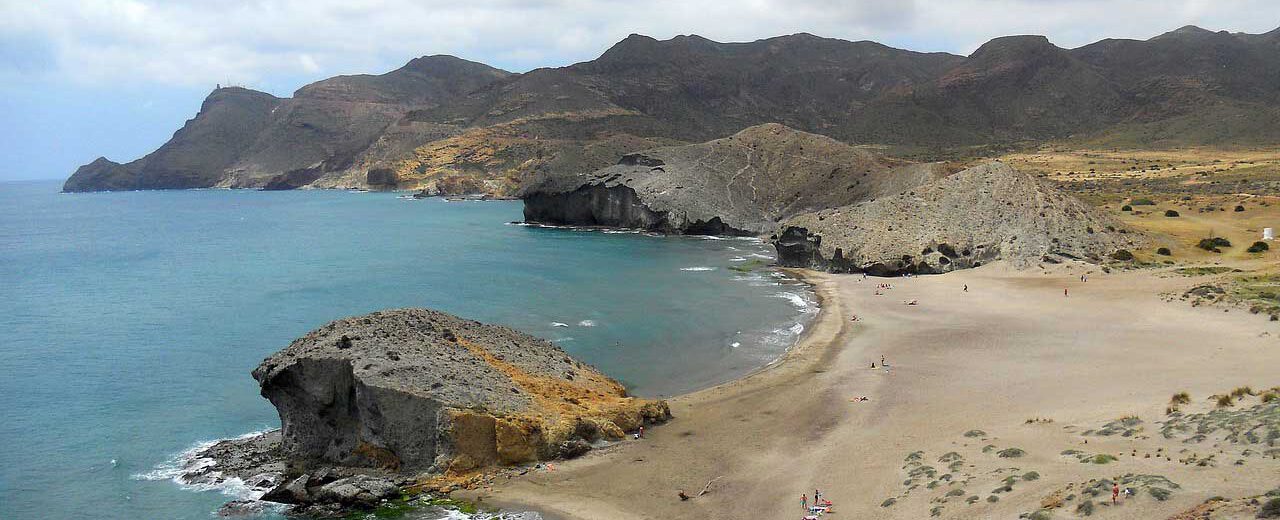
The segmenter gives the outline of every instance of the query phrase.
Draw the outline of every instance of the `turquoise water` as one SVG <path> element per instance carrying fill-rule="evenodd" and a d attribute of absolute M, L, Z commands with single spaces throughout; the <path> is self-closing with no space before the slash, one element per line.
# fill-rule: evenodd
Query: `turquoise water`
<path fill-rule="evenodd" d="M 644 395 L 667 395 L 714 384 L 769 363 L 791 345 L 814 309 L 808 290 L 765 269 L 742 273 L 727 268 L 772 255 L 760 242 L 534 228 L 507 224 L 521 218 L 520 202 L 405 201 L 387 193 L 208 191 L 59 194 L 57 182 L 0 183 L 0 389 L 6 418 L 0 422 L 0 518 L 206 518 L 229 497 L 216 490 L 185 490 L 156 470 L 196 443 L 279 426 L 273 407 L 259 396 L 249 371 L 267 355 L 331 319 L 390 307 L 423 306 L 512 327 L 550 339 Z"/>

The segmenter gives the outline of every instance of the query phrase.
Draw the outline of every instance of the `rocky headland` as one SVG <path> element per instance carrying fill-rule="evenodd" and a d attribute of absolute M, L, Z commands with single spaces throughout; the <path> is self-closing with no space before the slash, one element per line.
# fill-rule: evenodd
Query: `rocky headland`
<path fill-rule="evenodd" d="M 334 321 L 300 338 L 262 362 L 253 372 L 263 395 L 277 407 L 283 428 L 262 436 L 220 442 L 197 455 L 204 460 L 179 478 L 192 483 L 238 478 L 248 486 L 263 490 L 262 500 L 294 505 L 293 511 L 313 515 L 337 514 L 351 509 L 370 508 L 409 489 L 449 488 L 456 484 L 482 481 L 487 470 L 580 456 L 603 443 L 620 440 L 643 425 L 665 422 L 671 415 L 665 402 L 633 398 L 621 384 L 569 356 L 552 343 L 505 327 L 489 325 L 426 309 L 397 309 Z"/>
<path fill-rule="evenodd" d="M 1146 244 L 1148 239 L 1107 215 L 1040 180 L 998 162 L 985 163 L 889 197 L 803 214 L 786 221 L 775 243 L 781 265 L 839 272 L 865 272 L 876 275 L 908 273 L 940 273 L 1005 259 L 1011 267 L 1024 268 L 1040 263 L 1059 263 L 1066 259 L 1099 263 L 1109 258 L 1132 259 L 1128 252 Z"/>
<path fill-rule="evenodd" d="M 617 164 L 589 173 L 548 175 L 531 182 L 523 190 L 525 221 L 544 224 L 620 227 L 683 234 L 765 235 L 775 231 L 779 221 L 804 212 L 839 206 L 891 195 L 944 176 L 947 171 L 941 163 L 916 164 L 876 154 L 826 137 L 774 123 L 750 127 L 732 136 L 699 144 L 663 147 L 625 155 Z"/>

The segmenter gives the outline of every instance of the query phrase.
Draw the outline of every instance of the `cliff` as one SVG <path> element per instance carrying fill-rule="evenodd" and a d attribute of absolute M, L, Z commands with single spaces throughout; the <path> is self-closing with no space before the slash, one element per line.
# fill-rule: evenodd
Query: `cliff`
<path fill-rule="evenodd" d="M 670 414 L 664 402 L 632 398 L 621 385 L 591 367 L 573 359 L 551 343 L 504 327 L 484 324 L 425 309 L 399 309 L 338 320 L 309 333 L 262 362 L 252 375 L 260 383 L 262 395 L 275 404 L 282 422 L 282 452 L 293 464 L 380 468 L 388 471 L 458 474 L 489 466 L 515 464 L 579 454 L 599 439 L 618 440 L 643 424 L 666 421 Z"/>
<path fill-rule="evenodd" d="M 779 124 L 766 124 L 748 128 L 730 137 L 692 145 L 663 147 L 625 155 L 617 164 L 587 174 L 547 176 L 529 183 L 523 192 L 526 222 L 563 225 L 591 225 L 645 229 L 667 233 L 756 235 L 774 232 L 778 221 L 803 212 L 833 207 L 896 193 L 942 176 L 946 171 L 939 164 L 913 164 L 881 156 L 820 135 L 795 130 Z"/>
<path fill-rule="evenodd" d="M 902 273 L 937 273 L 978 266 L 1001 259 L 1018 269 L 1037 263 L 1076 259 L 1098 262 L 1121 249 L 1133 249 L 1144 245 L 1147 239 L 1084 203 L 1031 176 L 1018 172 L 1003 163 L 994 162 L 980 165 L 893 196 L 847 206 L 803 214 L 782 223 L 783 231 L 775 242 L 780 265 L 840 272 L 866 272 L 880 276 Z"/>

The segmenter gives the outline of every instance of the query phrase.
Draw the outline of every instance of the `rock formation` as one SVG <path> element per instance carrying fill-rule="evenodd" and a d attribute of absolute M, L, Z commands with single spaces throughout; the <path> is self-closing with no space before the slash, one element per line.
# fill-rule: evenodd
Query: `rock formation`
<path fill-rule="evenodd" d="M 670 415 L 665 403 L 629 397 L 622 386 L 591 367 L 573 359 L 551 343 L 504 327 L 487 325 L 435 311 L 402 308 L 334 321 L 292 342 L 288 347 L 266 359 L 253 373 L 263 395 L 276 406 L 281 418 L 283 455 L 296 465 L 382 468 L 394 472 L 462 473 L 487 466 L 523 463 L 552 458 L 580 450 L 580 443 L 622 439 L 624 433 L 645 424 L 665 421 Z"/>
<path fill-rule="evenodd" d="M 776 123 L 750 127 L 732 136 L 700 144 L 657 148 L 624 156 L 618 164 L 583 175 L 550 175 L 531 183 L 523 192 L 525 221 L 548 224 L 591 225 L 645 229 L 670 233 L 752 235 L 773 232 L 779 220 L 802 212 L 833 207 L 896 193 L 944 175 L 941 164 L 913 164 L 881 156 L 819 135 L 798 131 Z"/>
<path fill-rule="evenodd" d="M 1135 249 L 1145 243 L 1145 238 L 1124 228 L 1120 223 L 1084 203 L 1031 176 L 1019 172 L 1000 162 L 983 164 L 893 196 L 837 208 L 802 214 L 785 222 L 776 243 L 780 265 L 843 272 L 866 272 L 878 275 L 905 273 L 939 273 L 1004 259 L 1017 269 L 1043 261 L 1056 263 L 1064 259 L 1080 259 L 1098 262 L 1119 250 Z"/>
<path fill-rule="evenodd" d="M 448 195 L 473 191 L 509 195 L 530 175 L 586 172 L 616 163 L 623 154 L 660 146 L 720 138 L 754 125 L 774 122 L 848 142 L 899 145 L 920 149 L 1070 138 L 1130 146 L 1149 144 L 1269 144 L 1280 141 L 1280 52 L 1280 28 L 1264 34 L 1228 33 L 1185 27 L 1145 41 L 1110 39 L 1066 50 L 1037 35 L 994 38 L 969 56 L 913 52 L 866 41 L 852 42 L 799 33 L 746 43 L 719 43 L 692 34 L 662 41 L 635 34 L 619 42 L 593 61 L 515 74 L 449 56 L 422 56 L 387 74 L 340 76 L 301 87 L 288 99 L 240 88 L 218 88 L 206 99 L 199 113 L 154 153 L 123 165 L 100 159 L 80 169 L 66 182 L 65 191 L 230 187 L 391 188 L 438 189 Z M 389 169 L 395 176 L 368 173 Z"/>

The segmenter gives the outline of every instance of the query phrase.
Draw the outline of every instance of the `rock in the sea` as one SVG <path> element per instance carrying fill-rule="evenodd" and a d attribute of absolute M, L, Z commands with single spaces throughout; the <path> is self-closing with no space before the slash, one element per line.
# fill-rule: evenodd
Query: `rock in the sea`
<path fill-rule="evenodd" d="M 295 478 L 291 479 L 263 495 L 262 500 L 281 503 L 292 504 L 302 504 L 311 502 L 313 499 L 308 489 L 312 475 L 307 474 L 303 474 Z"/>
<path fill-rule="evenodd" d="M 1098 262 L 1120 249 L 1137 249 L 1147 240 L 1103 213 L 1041 181 L 999 162 L 990 162 L 890 197 L 801 215 L 786 221 L 775 243 L 781 265 L 841 272 L 867 272 L 876 276 L 904 273 L 939 273 L 1005 259 L 1014 268 L 1024 268 L 1042 261 L 1055 262 L 1065 258 Z"/>
<path fill-rule="evenodd" d="M 629 397 L 623 386 L 591 367 L 573 359 L 552 343 L 505 327 L 489 325 L 426 309 L 399 309 L 338 320 L 309 333 L 265 360 L 252 374 L 261 384 L 261 393 L 276 406 L 282 421 L 282 450 L 292 463 L 376 468 L 401 472 L 463 472 L 487 466 L 528 462 L 558 457 L 562 443 L 583 437 L 616 439 L 644 424 L 662 422 L 671 416 L 665 402 Z"/>
<path fill-rule="evenodd" d="M 663 147 L 625 155 L 618 164 L 587 174 L 553 174 L 529 183 L 523 191 L 525 221 L 545 224 L 606 226 L 644 229 L 668 233 L 736 235 L 768 234 L 776 230 L 778 221 L 800 213 L 834 207 L 897 193 L 945 175 L 942 164 L 915 164 L 882 156 L 823 136 L 795 130 L 779 124 L 752 126 L 730 137 L 692 145 Z"/>

